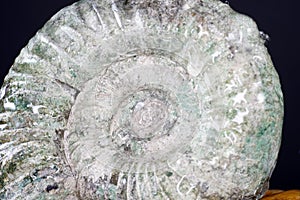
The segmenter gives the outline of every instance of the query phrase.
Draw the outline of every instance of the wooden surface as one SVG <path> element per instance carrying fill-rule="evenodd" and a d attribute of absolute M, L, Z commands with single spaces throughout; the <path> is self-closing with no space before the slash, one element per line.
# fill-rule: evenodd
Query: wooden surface
<path fill-rule="evenodd" d="M 263 200 L 300 200 L 300 190 L 291 190 L 287 191 L 277 190 L 269 190 L 262 199 Z"/>

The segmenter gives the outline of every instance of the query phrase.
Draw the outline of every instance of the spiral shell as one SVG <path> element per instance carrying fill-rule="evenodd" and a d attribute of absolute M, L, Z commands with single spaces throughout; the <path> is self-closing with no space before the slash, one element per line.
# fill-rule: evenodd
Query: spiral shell
<path fill-rule="evenodd" d="M 45 25 L 21 52 L 6 78 L 1 91 L 1 144 L 0 148 L 1 170 L 0 185 L 2 198 L 9 199 L 214 199 L 258 199 L 265 191 L 279 151 L 283 113 L 283 100 L 278 76 L 254 22 L 249 18 L 233 11 L 228 5 L 215 0 L 192 1 L 178 0 L 169 1 L 135 0 L 123 1 L 83 0 L 61 10 Z"/>

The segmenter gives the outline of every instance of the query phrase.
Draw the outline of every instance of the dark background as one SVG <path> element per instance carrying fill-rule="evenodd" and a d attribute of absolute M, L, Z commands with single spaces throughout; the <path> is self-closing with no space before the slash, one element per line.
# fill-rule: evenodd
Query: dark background
<path fill-rule="evenodd" d="M 253 18 L 257 22 L 259 29 L 270 36 L 270 40 L 267 45 L 275 66 L 281 79 L 282 88 L 285 100 L 285 115 L 281 150 L 280 151 L 277 165 L 271 179 L 270 187 L 273 189 L 300 189 L 300 135 L 299 131 L 300 125 L 300 111 L 299 107 L 300 101 L 300 64 L 300 21 L 299 0 L 229 0 L 228 2 L 232 8 Z M 24 1 L 20 0 L 2 0 L 0 4 L 0 65 L 0 86 L 4 78 L 20 51 L 43 25 L 58 11 L 62 8 L 76 1 L 77 0 L 28 0 Z"/>

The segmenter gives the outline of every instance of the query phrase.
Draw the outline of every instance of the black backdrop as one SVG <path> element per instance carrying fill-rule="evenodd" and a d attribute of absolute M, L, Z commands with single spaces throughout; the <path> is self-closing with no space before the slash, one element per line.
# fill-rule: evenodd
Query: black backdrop
<path fill-rule="evenodd" d="M 252 17 L 257 23 L 259 28 L 270 36 L 270 40 L 267 45 L 275 66 L 279 74 L 285 99 L 285 115 L 281 150 L 279 154 L 278 162 L 272 177 L 270 187 L 274 189 L 300 189 L 300 134 L 298 129 L 300 128 L 300 111 L 299 107 L 300 101 L 300 64 L 300 38 L 300 13 L 299 9 L 300 1 L 296 0 L 230 0 L 226 1 L 236 10 Z M 2 0 L 0 4 L 0 42 L 0 85 L 20 51 L 49 18 L 62 8 L 76 1 L 77 0 L 28 0 L 24 1 L 20 0 Z"/>

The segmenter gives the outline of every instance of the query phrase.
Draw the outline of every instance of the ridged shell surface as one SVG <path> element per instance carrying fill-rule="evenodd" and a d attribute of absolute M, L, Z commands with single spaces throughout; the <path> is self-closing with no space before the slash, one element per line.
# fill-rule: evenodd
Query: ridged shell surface
<path fill-rule="evenodd" d="M 196 1 L 180 0 L 130 0 L 126 1 L 82 0 L 60 11 L 33 37 L 17 58 L 5 80 L 1 90 L 0 111 L 0 163 L 0 199 L 125 199 L 129 200 L 142 199 L 259 199 L 268 187 L 268 181 L 275 165 L 280 145 L 283 113 L 283 99 L 277 74 L 256 25 L 250 18 L 235 12 L 228 5 L 216 0 L 200 0 Z"/>

